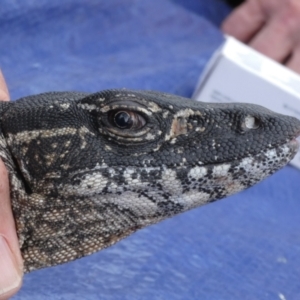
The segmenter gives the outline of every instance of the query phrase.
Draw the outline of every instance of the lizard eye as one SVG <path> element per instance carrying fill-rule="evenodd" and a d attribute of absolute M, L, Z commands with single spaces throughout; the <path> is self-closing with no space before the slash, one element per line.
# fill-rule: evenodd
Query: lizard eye
<path fill-rule="evenodd" d="M 146 123 L 146 121 L 143 117 L 143 116 L 138 113 L 134 111 L 133 111 L 122 110 L 112 111 L 109 117 L 110 120 L 112 124 L 120 129 L 139 129 L 143 127 Z"/>
<path fill-rule="evenodd" d="M 114 116 L 114 124 L 118 127 L 122 129 L 129 129 L 131 128 L 133 124 L 133 120 L 131 116 L 128 112 L 122 111 L 118 111 Z"/>

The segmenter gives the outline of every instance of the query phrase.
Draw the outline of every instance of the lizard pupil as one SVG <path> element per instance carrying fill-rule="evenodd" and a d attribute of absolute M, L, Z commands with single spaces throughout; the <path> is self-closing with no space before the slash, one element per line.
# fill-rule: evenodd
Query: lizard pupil
<path fill-rule="evenodd" d="M 122 129 L 129 129 L 131 128 L 133 124 L 133 120 L 128 112 L 124 111 L 120 111 L 116 113 L 114 117 L 114 122 L 116 126 Z"/>

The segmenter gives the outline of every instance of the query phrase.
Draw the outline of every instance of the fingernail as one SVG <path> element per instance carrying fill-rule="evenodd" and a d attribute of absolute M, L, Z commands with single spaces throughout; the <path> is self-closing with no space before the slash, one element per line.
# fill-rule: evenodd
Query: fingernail
<path fill-rule="evenodd" d="M 0 297 L 5 294 L 6 294 L 15 289 L 18 288 L 21 282 L 21 277 L 17 269 L 14 258 L 10 249 L 4 237 L 0 235 Z"/>

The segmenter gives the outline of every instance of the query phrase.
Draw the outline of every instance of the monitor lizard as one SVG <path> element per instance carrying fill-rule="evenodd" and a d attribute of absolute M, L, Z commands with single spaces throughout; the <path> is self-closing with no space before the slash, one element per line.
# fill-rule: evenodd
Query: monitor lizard
<path fill-rule="evenodd" d="M 260 106 L 248 104 L 219 104 L 195 102 L 181 97 L 153 91 L 137 91 L 120 89 L 104 91 L 92 94 L 73 92 L 52 92 L 23 98 L 16 101 L 0 103 L 0 155 L 8 170 L 10 182 L 12 207 L 26 272 L 71 261 L 112 245 L 139 229 L 177 214 L 230 195 L 249 187 L 260 181 L 288 163 L 297 152 L 298 145 L 295 139 L 300 133 L 300 121 L 295 118 L 274 113 Z"/>

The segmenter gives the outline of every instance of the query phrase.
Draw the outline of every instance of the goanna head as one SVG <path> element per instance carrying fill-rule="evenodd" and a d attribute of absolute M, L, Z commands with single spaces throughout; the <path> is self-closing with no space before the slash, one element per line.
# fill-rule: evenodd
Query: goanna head
<path fill-rule="evenodd" d="M 294 118 L 276 114 L 262 107 L 248 104 L 212 104 L 196 102 L 172 95 L 146 91 L 111 90 L 89 95 L 70 93 L 49 93 L 26 98 L 4 106 L 2 116 L 3 152 L 2 156 L 10 170 L 13 207 L 26 271 L 57 264 L 81 257 L 111 245 L 126 236 L 141 228 L 190 209 L 216 200 L 248 188 L 285 165 L 295 155 L 297 148 L 295 137 L 300 133 L 300 122 Z"/>

